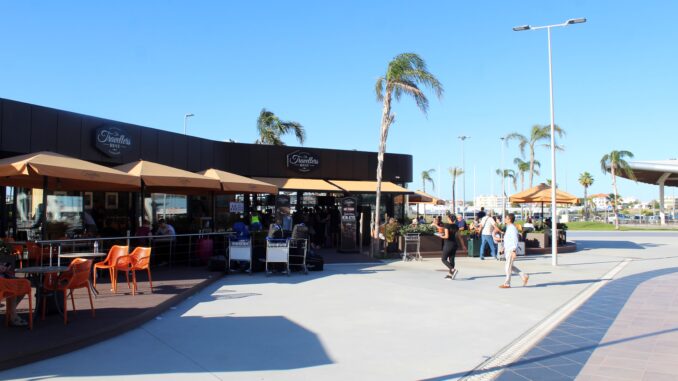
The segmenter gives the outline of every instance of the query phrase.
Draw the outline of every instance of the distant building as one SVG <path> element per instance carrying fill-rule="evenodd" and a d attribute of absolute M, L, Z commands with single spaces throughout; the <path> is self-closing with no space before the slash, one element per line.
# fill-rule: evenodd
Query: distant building
<path fill-rule="evenodd" d="M 474 204 L 475 208 L 479 209 L 483 207 L 487 210 L 495 210 L 502 209 L 502 203 L 505 197 L 494 195 L 480 195 L 475 198 Z M 507 203 L 507 207 L 509 206 Z"/>
<path fill-rule="evenodd" d="M 596 210 L 603 210 L 607 209 L 608 205 L 608 194 L 605 194 L 602 193 L 598 194 L 590 195 L 589 198 L 591 198 L 595 206 Z"/>

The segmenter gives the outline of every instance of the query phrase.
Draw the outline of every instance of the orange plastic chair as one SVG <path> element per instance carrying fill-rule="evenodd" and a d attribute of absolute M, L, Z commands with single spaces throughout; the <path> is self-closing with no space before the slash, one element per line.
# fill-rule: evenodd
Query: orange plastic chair
<path fill-rule="evenodd" d="M 67 306 L 67 293 L 69 291 L 72 303 L 73 311 L 76 311 L 73 293 L 75 289 L 81 288 L 85 288 L 88 293 L 92 314 L 95 318 L 95 312 L 90 287 L 90 274 L 93 261 L 81 258 L 76 258 L 71 263 L 67 271 L 57 276 L 54 274 L 47 274 L 43 287 L 46 291 L 63 292 L 64 299 L 63 312 L 65 325 L 68 321 Z M 45 320 L 46 302 L 47 295 L 43 293 L 42 302 L 42 319 Z"/>
<path fill-rule="evenodd" d="M 26 246 L 28 253 L 28 265 L 40 265 L 44 260 L 48 260 L 49 256 L 49 248 L 43 248 L 39 245 L 33 242 L 26 242 Z"/>
<path fill-rule="evenodd" d="M 9 307 L 9 299 L 18 297 L 24 295 L 28 295 L 29 309 L 29 329 L 32 329 L 33 325 L 33 308 L 31 284 L 27 279 L 12 279 L 0 278 L 0 299 L 5 299 L 6 311 L 6 315 L 5 322 L 6 326 L 9 326 L 10 314 Z"/>
<path fill-rule="evenodd" d="M 133 283 L 132 292 L 134 296 L 138 288 L 136 278 L 136 271 L 146 270 L 148 275 L 151 292 L 152 294 L 153 290 L 150 268 L 150 262 L 151 248 L 147 247 L 136 247 L 132 253 L 126 258 L 119 258 L 118 262 L 115 267 L 114 285 L 114 293 L 117 288 L 117 271 L 126 271 L 128 287 L 130 286 L 128 272 L 132 272 Z"/>
<path fill-rule="evenodd" d="M 109 277 L 111 280 L 112 290 L 114 290 L 113 269 L 118 260 L 118 258 L 123 257 L 128 255 L 129 246 L 125 246 L 113 245 L 104 261 L 95 263 L 94 267 L 93 284 L 96 290 L 96 285 L 97 269 L 109 269 Z"/>

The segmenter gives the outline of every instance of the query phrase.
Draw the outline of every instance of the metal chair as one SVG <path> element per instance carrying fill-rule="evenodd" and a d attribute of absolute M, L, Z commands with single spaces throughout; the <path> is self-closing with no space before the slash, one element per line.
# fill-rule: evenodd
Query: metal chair
<path fill-rule="evenodd" d="M 404 239 L 403 261 L 412 260 L 416 260 L 421 261 L 422 259 L 420 249 L 420 233 L 406 233 Z M 415 249 L 410 255 L 409 251 L 410 247 Z"/>

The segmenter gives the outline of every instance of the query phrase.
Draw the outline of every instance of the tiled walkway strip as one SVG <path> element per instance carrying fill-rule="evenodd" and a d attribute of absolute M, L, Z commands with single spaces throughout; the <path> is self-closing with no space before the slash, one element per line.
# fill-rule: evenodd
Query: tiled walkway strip
<path fill-rule="evenodd" d="M 495 379 L 505 368 L 514 363 L 524 355 L 547 335 L 557 327 L 565 319 L 576 310 L 601 288 L 616 276 L 631 260 L 627 259 L 620 263 L 602 277 L 600 281 L 592 284 L 556 311 L 523 335 L 500 351 L 494 356 L 484 362 L 460 380 L 469 381 L 482 381 Z M 520 380 L 524 380 L 524 378 L 514 378 Z"/>

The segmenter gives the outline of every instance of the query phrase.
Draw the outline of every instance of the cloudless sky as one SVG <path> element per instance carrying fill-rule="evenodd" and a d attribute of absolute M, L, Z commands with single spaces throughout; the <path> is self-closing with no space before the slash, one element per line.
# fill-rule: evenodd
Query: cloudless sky
<path fill-rule="evenodd" d="M 502 165 L 500 137 L 514 131 L 527 135 L 533 124 L 549 124 L 547 31 L 512 32 L 512 26 L 553 24 L 582 16 L 589 22 L 552 30 L 556 121 L 568 134 L 558 142 L 567 148 L 557 157 L 557 182 L 562 189 L 581 196 L 584 192 L 577 180 L 581 172 L 590 171 L 596 180 L 589 193 L 611 193 L 611 179 L 600 171 L 600 158 L 612 149 L 633 151 L 636 160 L 663 160 L 677 157 L 678 53 L 677 2 L 671 1 L 335 1 L 128 1 L 106 2 L 74 1 L 57 2 L 0 0 L 0 97 L 182 133 L 184 113 L 195 113 L 188 123 L 188 134 L 211 139 L 253 142 L 256 138 L 256 117 L 264 106 L 284 119 L 301 122 L 307 130 L 307 147 L 377 151 L 382 105 L 375 100 L 374 83 L 394 56 L 407 51 L 419 54 L 445 87 L 445 95 L 439 102 L 431 92 L 429 116 L 422 115 L 409 98 L 394 104 L 396 119 L 389 136 L 387 151 L 410 154 L 414 157 L 414 181 L 409 188 L 421 188 L 420 171 L 435 167 L 436 192 L 451 199 L 451 179 L 446 168 L 463 165 L 459 135 L 472 136 L 465 144 L 466 198 L 500 191 L 500 180 L 493 172 Z M 658 198 L 658 187 L 621 179 L 619 194 L 648 200 Z M 551 177 L 549 149 L 539 147 L 536 154 L 543 167 L 536 183 Z M 513 168 L 512 160 L 520 154 L 514 141 L 505 148 L 504 167 Z M 292 135 L 283 139 L 289 145 L 296 144 Z M 667 195 L 675 194 L 675 188 L 668 188 Z"/>

